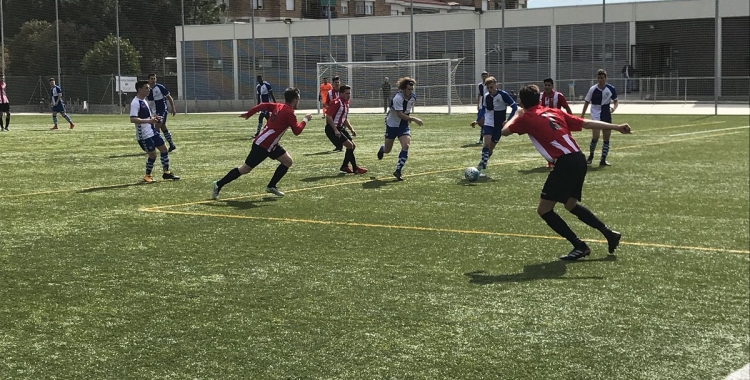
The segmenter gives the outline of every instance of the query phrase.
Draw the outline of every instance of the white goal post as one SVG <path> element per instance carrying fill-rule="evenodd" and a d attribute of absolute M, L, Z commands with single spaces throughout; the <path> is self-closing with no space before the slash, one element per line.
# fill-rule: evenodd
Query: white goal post
<path fill-rule="evenodd" d="M 327 77 L 330 83 L 333 77 L 339 76 L 342 85 L 350 85 L 351 91 L 350 108 L 373 108 L 372 113 L 382 113 L 383 109 L 398 90 L 397 85 L 398 79 L 407 76 L 414 78 L 417 82 L 415 93 L 417 97 L 417 107 L 429 107 L 435 112 L 442 112 L 451 113 L 451 105 L 456 104 L 461 104 L 455 85 L 455 73 L 463 58 L 457 59 L 439 59 L 417 60 L 359 62 L 325 62 L 317 63 L 317 84 L 319 89 L 323 79 Z M 384 91 L 385 78 L 389 79 L 390 87 L 388 93 Z M 318 113 L 320 113 L 322 105 L 318 100 Z"/>

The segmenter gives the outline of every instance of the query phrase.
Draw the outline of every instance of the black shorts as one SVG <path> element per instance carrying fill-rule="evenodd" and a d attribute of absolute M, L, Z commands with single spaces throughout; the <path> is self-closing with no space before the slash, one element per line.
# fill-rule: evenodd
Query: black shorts
<path fill-rule="evenodd" d="M 571 198 L 581 201 L 582 190 L 588 166 L 587 165 L 586 158 L 582 152 L 576 152 L 561 156 L 556 160 L 554 168 L 548 175 L 540 196 L 542 199 L 565 203 Z"/>
<path fill-rule="evenodd" d="M 9 113 L 10 109 L 9 103 L 0 103 L 0 113 Z"/>
<path fill-rule="evenodd" d="M 339 137 L 336 136 L 332 126 L 326 124 L 325 132 L 331 143 L 337 146 L 341 145 L 348 140 L 348 141 L 352 141 L 352 138 L 346 129 L 340 128 L 339 131 L 341 133 Z"/>
<path fill-rule="evenodd" d="M 256 144 L 253 144 L 251 149 L 246 159 L 245 158 L 245 163 L 252 168 L 254 168 L 264 161 L 266 158 L 277 159 L 286 153 L 285 149 L 282 146 L 278 145 L 270 153 L 264 148 Z"/>

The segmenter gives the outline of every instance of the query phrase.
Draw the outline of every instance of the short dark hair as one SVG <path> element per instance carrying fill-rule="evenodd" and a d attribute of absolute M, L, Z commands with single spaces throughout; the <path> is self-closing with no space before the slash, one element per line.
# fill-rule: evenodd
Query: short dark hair
<path fill-rule="evenodd" d="M 148 81 L 144 80 L 140 80 L 138 81 L 137 81 L 135 86 L 136 90 L 139 90 L 145 86 L 148 85 Z"/>
<path fill-rule="evenodd" d="M 605 69 L 599 69 L 597 73 L 597 77 L 599 75 L 605 75 L 603 76 L 607 77 L 607 73 Z"/>
<path fill-rule="evenodd" d="M 284 94 L 285 101 L 286 103 L 290 103 L 296 99 L 300 99 L 299 89 L 295 87 L 290 87 L 285 89 Z"/>
<path fill-rule="evenodd" d="M 346 90 L 351 90 L 351 87 L 348 85 L 341 85 L 339 89 L 339 92 L 344 92 Z"/>
<path fill-rule="evenodd" d="M 49 82 L 55 81 L 55 78 L 51 78 L 50 77 Z"/>
<path fill-rule="evenodd" d="M 332 81 L 336 81 L 341 79 L 340 78 L 339 76 L 333 76 Z"/>
<path fill-rule="evenodd" d="M 543 83 L 549 83 L 553 85 L 554 85 L 554 82 L 552 78 L 548 78 L 544 79 Z"/>
<path fill-rule="evenodd" d="M 156 77 L 156 74 L 154 73 L 151 73 L 149 74 L 148 75 L 149 80 L 151 77 Z"/>
<path fill-rule="evenodd" d="M 524 108 L 527 109 L 534 106 L 539 104 L 539 99 L 540 91 L 537 85 L 528 85 L 520 89 L 518 96 Z"/>

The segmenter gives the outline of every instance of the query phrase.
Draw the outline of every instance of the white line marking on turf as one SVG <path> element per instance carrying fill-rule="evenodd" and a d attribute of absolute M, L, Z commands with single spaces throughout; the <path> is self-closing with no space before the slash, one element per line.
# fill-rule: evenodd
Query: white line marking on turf
<path fill-rule="evenodd" d="M 714 129 L 705 131 L 689 132 L 670 135 L 669 136 L 669 137 L 673 137 L 698 134 L 710 133 L 729 130 L 743 129 L 750 128 L 750 126 L 741 126 L 739 127 L 735 127 L 718 129 Z"/>
<path fill-rule="evenodd" d="M 734 372 L 724 379 L 725 380 L 750 380 L 750 363 L 740 369 Z"/>

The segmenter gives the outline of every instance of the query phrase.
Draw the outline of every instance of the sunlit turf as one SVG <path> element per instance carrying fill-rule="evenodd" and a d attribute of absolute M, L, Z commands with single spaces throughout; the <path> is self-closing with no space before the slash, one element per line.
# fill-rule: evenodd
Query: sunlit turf
<path fill-rule="evenodd" d="M 145 161 L 126 116 L 74 116 L 75 130 L 49 131 L 49 117 L 14 116 L 10 131 L 0 135 L 0 378 L 146 379 L 159 378 L 273 379 L 278 378 L 397 379 L 719 379 L 750 361 L 749 153 L 748 117 L 650 116 L 615 116 L 633 127 L 634 135 L 613 135 L 609 168 L 590 168 L 582 199 L 604 222 L 623 233 L 623 244 L 615 256 L 609 256 L 599 234 L 559 207 L 557 212 L 591 245 L 594 254 L 578 263 L 563 263 L 556 258 L 571 249 L 536 215 L 535 207 L 548 169 L 525 135 L 503 138 L 490 162 L 489 179 L 467 184 L 462 169 L 479 161 L 478 130 L 468 127 L 472 115 L 422 115 L 426 126 L 412 128 L 413 139 L 402 183 L 392 177 L 399 149 L 379 161 L 374 157 L 383 135 L 382 116 L 350 115 L 357 131 L 357 161 L 371 171 L 363 176 L 337 174 L 343 154 L 333 153 L 317 117 L 299 137 L 287 132 L 281 142 L 296 162 L 279 186 L 288 196 L 275 199 L 263 191 L 277 164 L 268 161 L 223 189 L 221 201 L 210 201 L 210 184 L 245 159 L 256 123 L 228 115 L 176 115 L 169 122 L 178 149 L 170 155 L 173 170 L 183 180 L 141 185 Z M 591 132 L 578 132 L 575 139 L 587 151 Z"/>

